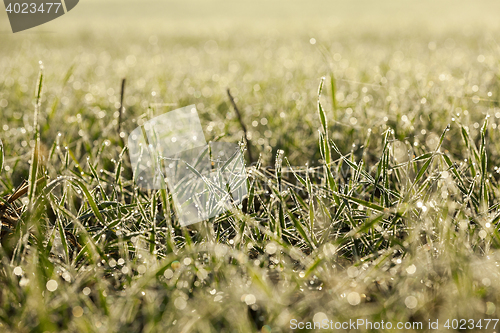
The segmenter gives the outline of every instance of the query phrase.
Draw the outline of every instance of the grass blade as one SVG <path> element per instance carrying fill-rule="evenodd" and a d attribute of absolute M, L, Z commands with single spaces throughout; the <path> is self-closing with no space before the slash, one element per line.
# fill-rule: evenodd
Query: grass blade
<path fill-rule="evenodd" d="M 2 142 L 0 139 L 0 174 L 3 170 L 4 162 L 5 155 L 4 154 L 4 147 Z"/>
<path fill-rule="evenodd" d="M 35 130 L 34 139 L 35 145 L 32 152 L 31 163 L 28 182 L 29 186 L 28 193 L 28 205 L 31 211 L 34 202 L 38 169 L 39 148 L 40 144 L 39 132 L 38 117 L 40 110 L 42 93 L 43 83 L 43 73 L 40 69 L 38 82 L 35 94 L 36 98 L 35 104 L 34 123 L 34 132 Z"/>

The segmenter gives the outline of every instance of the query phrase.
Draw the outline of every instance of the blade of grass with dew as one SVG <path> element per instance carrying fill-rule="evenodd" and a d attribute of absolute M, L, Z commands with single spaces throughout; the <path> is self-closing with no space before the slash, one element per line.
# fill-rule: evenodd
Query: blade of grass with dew
<path fill-rule="evenodd" d="M 149 242 L 150 240 L 150 254 L 153 254 L 152 255 L 156 253 L 156 244 L 157 232 L 156 228 L 157 212 L 157 196 L 155 192 L 152 196 L 151 207 L 150 205 L 151 210 L 150 215 L 151 213 L 151 220 L 150 237 Z"/>
<path fill-rule="evenodd" d="M 488 119 L 486 118 L 481 129 L 480 134 L 480 147 L 479 151 L 480 159 L 481 181 L 480 180 L 479 196 L 481 204 L 481 212 L 486 212 L 488 208 L 489 202 L 489 186 L 487 170 L 488 161 L 487 159 L 486 142 Z"/>
<path fill-rule="evenodd" d="M 38 172 L 38 165 L 40 141 L 39 134 L 38 116 L 40 111 L 42 95 L 43 83 L 43 73 L 42 69 L 40 69 L 38 81 L 36 88 L 35 97 L 34 128 L 34 144 L 31 161 L 28 183 L 28 208 L 32 210 L 35 197 L 36 184 Z"/>
<path fill-rule="evenodd" d="M 69 180 L 70 183 L 77 187 L 84 193 L 91 208 L 94 214 L 99 221 L 104 225 L 106 225 L 106 222 L 97 205 L 93 197 L 87 188 L 85 184 L 84 184 L 79 180 L 75 178 Z"/>
<path fill-rule="evenodd" d="M 3 169 L 5 156 L 4 151 L 4 147 L 2 142 L 0 139 L 0 174 L 2 173 Z"/>
<path fill-rule="evenodd" d="M 59 214 L 58 213 L 57 220 L 57 226 L 59 230 L 59 234 L 63 248 L 65 257 L 66 264 L 70 264 L 70 258 L 68 245 L 66 237 L 66 235 L 62 222 L 62 220 Z"/>
<path fill-rule="evenodd" d="M 330 77 L 331 95 L 332 102 L 332 106 L 334 113 L 334 120 L 338 120 L 337 108 L 336 93 L 336 86 L 335 77 L 333 73 L 331 73 Z"/>
<path fill-rule="evenodd" d="M 278 213 L 279 227 L 277 228 L 278 232 L 278 238 L 281 238 L 281 231 L 286 229 L 285 223 L 284 210 L 284 205 L 286 204 L 283 199 L 282 192 L 282 167 L 283 155 L 284 151 L 278 150 L 276 157 L 275 166 L 275 174 L 277 181 L 277 187 L 278 209 Z"/>

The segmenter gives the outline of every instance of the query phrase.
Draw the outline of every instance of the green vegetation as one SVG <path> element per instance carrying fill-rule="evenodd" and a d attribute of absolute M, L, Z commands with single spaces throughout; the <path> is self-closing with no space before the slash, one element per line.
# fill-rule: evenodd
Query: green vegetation
<path fill-rule="evenodd" d="M 0 173 L 1 215 L 0 325 L 2 331 L 134 332 L 290 332 L 290 320 L 311 321 L 326 318 L 335 322 L 359 318 L 388 322 L 422 322 L 426 329 L 428 320 L 467 319 L 499 318 L 500 312 L 500 200 L 500 84 L 498 30 L 486 23 L 423 29 L 415 27 L 392 32 L 385 24 L 377 31 L 368 25 L 350 29 L 348 23 L 323 25 L 321 21 L 302 29 L 284 29 L 281 21 L 251 30 L 234 23 L 234 30 L 212 24 L 205 32 L 175 30 L 99 31 L 99 26 L 57 34 L 0 35 Z M 242 205 L 212 220 L 180 228 L 168 190 L 142 191 L 135 187 L 125 144 L 127 134 L 145 120 L 178 107 L 196 103 L 207 139 L 240 143 L 244 133 L 225 90 L 229 87 L 245 123 L 256 164 L 249 166 L 249 197 Z M 121 78 L 127 78 L 124 100 L 125 110 L 119 127 Z"/>

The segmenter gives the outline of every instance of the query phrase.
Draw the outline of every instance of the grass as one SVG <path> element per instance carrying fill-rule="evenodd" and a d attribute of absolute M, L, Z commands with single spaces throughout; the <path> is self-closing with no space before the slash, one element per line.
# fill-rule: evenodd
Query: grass
<path fill-rule="evenodd" d="M 429 323 L 438 319 L 441 326 L 449 319 L 484 319 L 499 317 L 500 292 L 499 265 L 499 147 L 500 113 L 499 48 L 492 37 L 472 28 L 466 35 L 456 29 L 437 34 L 415 30 L 384 35 L 367 32 L 350 32 L 332 39 L 327 32 L 290 35 L 275 30 L 261 35 L 244 34 L 171 36 L 166 34 L 117 36 L 80 33 L 78 49 L 68 39 L 26 35 L 18 46 L 1 36 L 10 48 L 0 50 L 0 138 L 0 164 L 2 231 L 0 283 L 0 324 L 4 331 L 79 331 L 290 332 L 290 320 L 311 321 L 327 318 L 334 321 L 362 318 L 377 321 Z M 247 166 L 249 194 L 243 205 L 208 221 L 181 228 L 168 190 L 142 191 L 135 186 L 123 138 L 140 123 L 166 111 L 196 103 L 207 140 L 241 142 L 244 123 L 251 151 L 259 162 Z M 123 122 L 119 123 L 121 81 L 126 76 Z M 241 114 L 236 114 L 225 90 L 229 87 Z"/>

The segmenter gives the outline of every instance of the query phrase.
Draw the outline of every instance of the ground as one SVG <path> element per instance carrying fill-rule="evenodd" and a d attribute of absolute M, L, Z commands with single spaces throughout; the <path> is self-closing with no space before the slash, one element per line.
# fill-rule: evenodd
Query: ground
<path fill-rule="evenodd" d="M 497 3 L 381 1 L 329 2 L 270 1 L 242 2 L 190 0 L 181 4 L 173 1 L 86 1 L 58 20 L 25 32 L 11 34 L 6 15 L 0 14 L 0 148 L 0 178 L 2 229 L 0 284 L 0 324 L 5 331 L 248 332 L 288 332 L 306 322 L 332 325 L 364 319 L 356 331 L 370 331 L 367 321 L 389 332 L 402 322 L 407 331 L 432 331 L 437 320 L 438 330 L 493 331 L 500 313 L 499 224 L 500 51 Z M 169 190 L 141 190 L 134 182 L 126 145 L 128 134 L 140 124 L 157 115 L 191 104 L 196 105 L 206 139 L 246 144 L 255 161 L 250 161 L 246 150 L 249 198 L 219 217 L 185 227 L 180 226 Z M 121 82 L 125 78 L 124 111 L 120 117 Z M 242 117 L 240 122 L 227 94 L 229 88 Z"/>

